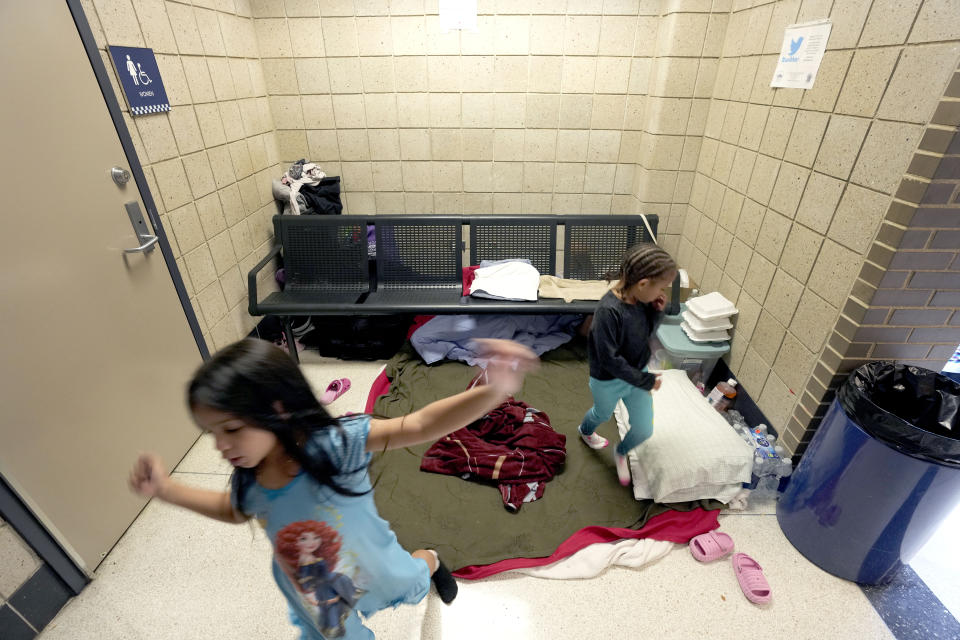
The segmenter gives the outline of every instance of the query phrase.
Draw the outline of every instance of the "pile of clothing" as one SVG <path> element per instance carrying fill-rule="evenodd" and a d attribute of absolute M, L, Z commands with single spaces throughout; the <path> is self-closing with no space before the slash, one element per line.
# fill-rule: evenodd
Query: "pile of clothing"
<path fill-rule="evenodd" d="M 568 302 L 576 300 L 599 300 L 616 283 L 599 280 L 587 281 L 561 278 L 553 275 L 541 275 L 528 259 L 508 259 L 495 261 L 483 261 L 477 266 L 463 267 L 463 288 L 462 295 L 467 296 L 513 301 L 536 301 L 540 298 L 561 298 Z"/>
<path fill-rule="evenodd" d="M 463 361 L 470 365 L 486 366 L 485 361 L 474 343 L 474 338 L 493 338 L 513 340 L 529 347 L 539 356 L 572 340 L 585 316 L 573 314 L 535 315 L 490 314 L 471 315 L 443 315 L 434 317 L 416 329 L 410 337 L 411 344 L 427 365 L 446 359 Z"/>
<path fill-rule="evenodd" d="M 535 501 L 543 496 L 546 483 L 563 468 L 565 460 L 565 435 L 555 432 L 546 413 L 510 398 L 482 418 L 442 438 L 427 450 L 422 458 L 420 470 L 458 476 L 465 479 L 496 482 L 504 505 L 511 512 L 518 512 L 524 503 Z M 485 383 L 486 371 L 474 378 L 468 388 Z"/>
<path fill-rule="evenodd" d="M 339 176 L 327 177 L 318 164 L 309 162 L 305 159 L 300 159 L 289 168 L 280 179 L 272 181 L 272 192 L 281 214 L 289 215 L 339 215 L 343 209 L 340 197 L 340 180 Z"/>

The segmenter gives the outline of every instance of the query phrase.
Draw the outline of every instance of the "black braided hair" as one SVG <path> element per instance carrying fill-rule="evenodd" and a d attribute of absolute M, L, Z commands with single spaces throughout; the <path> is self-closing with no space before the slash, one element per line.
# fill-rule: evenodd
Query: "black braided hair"
<path fill-rule="evenodd" d="M 623 281 L 623 288 L 627 289 L 643 279 L 655 279 L 677 270 L 677 265 L 673 258 L 664 250 L 657 245 L 650 243 L 640 243 L 630 248 L 626 253 L 619 267 L 611 270 L 604 276 L 608 282 L 616 279 Z"/>
<path fill-rule="evenodd" d="M 338 421 L 331 417 L 318 401 L 302 372 L 290 356 L 272 343 L 260 339 L 248 338 L 222 349 L 197 370 L 188 386 L 187 401 L 192 410 L 204 406 L 234 415 L 274 434 L 287 454 L 319 483 L 342 495 L 355 496 L 364 495 L 339 485 L 334 479 L 335 475 L 359 470 L 339 470 L 319 446 L 308 456 L 304 448 L 313 433 L 327 429 L 336 429 L 343 439 L 345 435 Z M 235 468 L 231 480 L 233 486 L 242 486 L 255 477 L 253 469 Z M 284 414 L 280 416 L 275 408 L 278 401 L 282 406 Z"/>

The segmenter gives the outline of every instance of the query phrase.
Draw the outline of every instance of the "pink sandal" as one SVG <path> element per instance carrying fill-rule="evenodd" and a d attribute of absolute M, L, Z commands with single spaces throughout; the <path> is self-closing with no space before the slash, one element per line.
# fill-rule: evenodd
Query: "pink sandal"
<path fill-rule="evenodd" d="M 349 390 L 351 385 L 350 379 L 342 378 L 331 381 L 326 390 L 320 399 L 321 405 L 327 405 L 333 402 Z"/>
<path fill-rule="evenodd" d="M 734 550 L 734 543 L 731 537 L 725 533 L 715 531 L 711 531 L 706 533 L 696 536 L 690 540 L 689 545 L 691 553 L 696 560 L 706 563 L 714 561 L 723 557 Z"/>
<path fill-rule="evenodd" d="M 770 587 L 759 564 L 751 557 L 743 553 L 735 553 L 732 558 L 732 563 L 739 584 L 746 598 L 756 604 L 766 604 L 770 602 L 772 596 Z"/>

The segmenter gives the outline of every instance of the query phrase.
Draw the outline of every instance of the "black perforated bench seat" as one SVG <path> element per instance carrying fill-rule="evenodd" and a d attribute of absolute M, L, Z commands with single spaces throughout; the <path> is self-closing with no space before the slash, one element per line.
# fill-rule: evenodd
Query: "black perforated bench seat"
<path fill-rule="evenodd" d="M 276 247 L 248 273 L 249 311 L 254 316 L 270 314 L 280 316 L 416 313 L 425 314 L 487 313 L 592 313 L 597 302 L 542 298 L 535 302 L 510 302 L 462 296 L 462 267 L 486 260 L 528 258 L 541 274 L 580 280 L 600 280 L 608 270 L 617 266 L 627 248 L 639 242 L 652 240 L 641 215 L 449 216 L 445 215 L 307 216 L 278 215 L 274 217 Z M 258 300 L 257 274 L 278 255 L 283 255 L 286 288 Z M 375 258 L 368 255 L 367 225 L 375 226 Z M 646 215 L 646 221 L 655 235 L 658 220 L 656 215 Z"/>

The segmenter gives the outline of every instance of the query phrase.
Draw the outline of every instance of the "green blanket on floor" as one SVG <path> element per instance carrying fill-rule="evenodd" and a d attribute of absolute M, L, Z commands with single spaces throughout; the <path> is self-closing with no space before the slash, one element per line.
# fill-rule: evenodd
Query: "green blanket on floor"
<path fill-rule="evenodd" d="M 575 431 L 592 400 L 588 385 L 586 342 L 579 339 L 544 355 L 540 370 L 528 376 L 516 398 L 548 414 L 554 430 L 567 435 L 567 456 L 564 471 L 548 483 L 542 499 L 525 505 L 517 514 L 506 511 L 496 486 L 418 470 L 422 456 L 432 443 L 376 454 L 370 470 L 375 486 L 375 499 L 380 515 L 389 522 L 405 549 L 435 548 L 451 569 L 520 557 L 536 558 L 550 555 L 561 542 L 583 527 L 595 525 L 638 529 L 650 518 L 669 509 L 688 511 L 698 506 L 715 510 L 723 505 L 713 500 L 667 506 L 633 499 L 632 490 L 618 485 L 611 449 L 592 451 L 580 442 Z M 398 417 L 434 401 L 463 391 L 478 370 L 457 361 L 426 365 L 408 342 L 385 368 L 392 385 L 389 394 L 378 399 L 373 414 L 380 417 Z M 599 430 L 613 442 L 619 441 L 613 419 Z"/>

